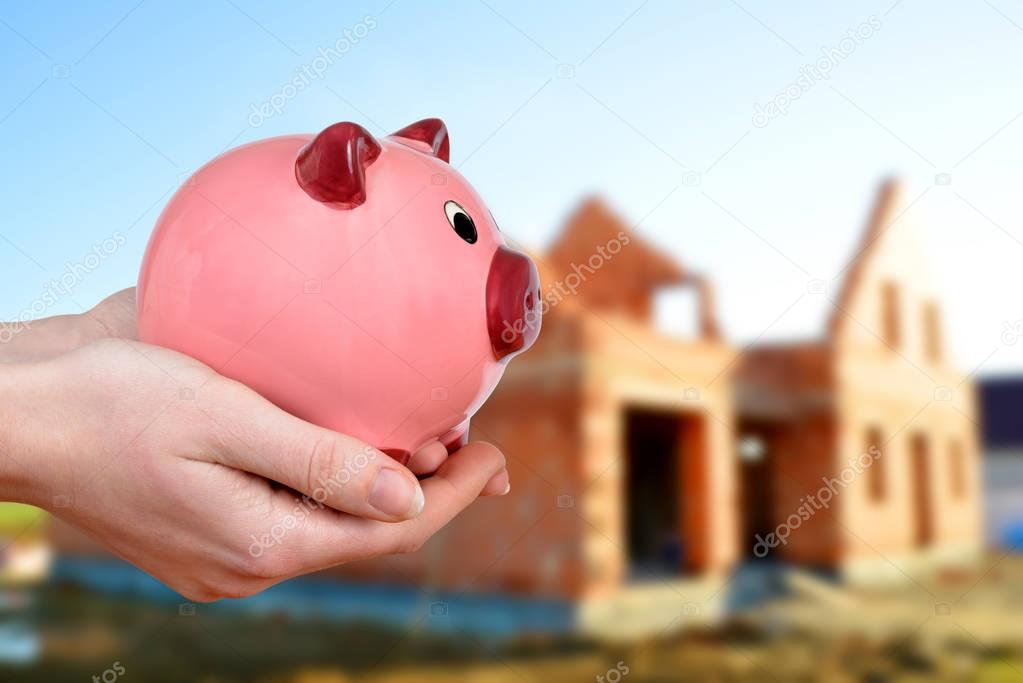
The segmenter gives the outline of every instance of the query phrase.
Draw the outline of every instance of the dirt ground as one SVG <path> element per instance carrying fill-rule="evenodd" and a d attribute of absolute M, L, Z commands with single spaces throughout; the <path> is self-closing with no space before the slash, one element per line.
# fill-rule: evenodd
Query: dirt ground
<path fill-rule="evenodd" d="M 795 591 L 727 623 L 638 642 L 614 643 L 524 635 L 511 641 L 491 642 L 474 633 L 436 633 L 321 620 L 294 620 L 280 614 L 248 615 L 221 610 L 185 617 L 163 605 L 89 596 L 68 588 L 42 596 L 32 622 L 42 637 L 43 659 L 28 668 L 0 668 L 0 680 L 43 682 L 98 680 L 117 662 L 124 668 L 124 680 L 152 683 L 296 683 L 469 682 L 580 681 L 647 683 L 666 681 L 805 682 L 1023 681 L 1023 558 L 992 556 L 976 570 L 939 575 L 880 590 Z"/>

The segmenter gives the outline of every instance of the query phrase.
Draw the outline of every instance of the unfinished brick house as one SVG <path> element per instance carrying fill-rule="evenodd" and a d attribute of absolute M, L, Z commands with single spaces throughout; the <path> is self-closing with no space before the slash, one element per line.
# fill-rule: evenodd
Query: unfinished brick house
<path fill-rule="evenodd" d="M 737 563 L 769 557 L 857 582 L 898 578 L 941 562 L 971 559 L 981 540 L 978 461 L 973 383 L 950 367 L 943 347 L 940 307 L 929 288 L 914 225 L 901 219 L 898 186 L 889 182 L 882 187 L 861 244 L 842 276 L 825 337 L 814 342 L 754 346 L 739 352 L 720 339 L 707 282 L 656 251 L 596 200 L 585 201 L 547 252 L 536 256 L 550 307 L 537 346 L 511 364 L 501 385 L 472 423 L 473 437 L 493 441 L 508 454 L 514 489 L 506 499 L 482 501 L 418 556 L 382 559 L 342 570 L 380 579 L 432 580 L 441 588 L 505 591 L 570 600 L 579 624 L 627 630 L 630 619 L 653 628 L 658 613 L 674 619 L 681 611 L 717 614 L 736 586 L 720 589 Z M 652 300 L 658 287 L 688 285 L 696 288 L 700 332 L 689 340 L 660 334 L 652 324 Z"/>

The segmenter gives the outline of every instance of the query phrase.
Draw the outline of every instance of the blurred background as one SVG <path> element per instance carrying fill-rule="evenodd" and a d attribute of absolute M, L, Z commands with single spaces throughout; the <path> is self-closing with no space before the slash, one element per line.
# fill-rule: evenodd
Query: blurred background
<path fill-rule="evenodd" d="M 130 0 L 86 3 L 0 2 L 0 143 L 7 166 L 0 174 L 1 342 L 15 333 L 18 321 L 82 311 L 135 280 L 152 224 L 173 192 L 210 158 L 244 142 L 353 120 L 382 136 L 429 115 L 444 119 L 452 135 L 452 162 L 483 195 L 507 238 L 536 257 L 543 281 L 545 324 L 538 344 L 515 362 L 472 426 L 474 438 L 493 441 L 507 453 L 514 487 L 507 499 L 481 501 L 417 554 L 362 563 L 286 583 L 252 598 L 195 606 L 33 508 L 3 504 L 0 518 L 0 679 L 325 683 L 353 680 L 672 680 L 997 681 L 1023 679 L 1023 557 L 1023 422 L 1023 319 L 1018 151 L 1023 143 L 1023 3 L 1016 0 L 769 3 L 765 0 L 545 2 L 503 0 L 316 2 Z"/>

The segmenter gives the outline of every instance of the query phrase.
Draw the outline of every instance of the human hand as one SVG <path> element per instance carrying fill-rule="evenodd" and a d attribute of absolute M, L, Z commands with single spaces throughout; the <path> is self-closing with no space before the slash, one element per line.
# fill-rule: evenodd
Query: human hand
<path fill-rule="evenodd" d="M 41 362 L 8 365 L 0 375 L 0 391 L 16 400 L 3 402 L 4 452 L 11 455 L 0 478 L 0 496 L 45 507 L 193 601 L 250 595 L 286 578 L 354 560 L 416 549 L 478 496 L 504 493 L 508 485 L 503 456 L 488 444 L 471 444 L 449 458 L 439 457 L 440 444 L 428 445 L 437 473 L 421 483 L 403 466 L 359 441 L 304 422 L 280 410 L 248 388 L 179 353 L 126 339 L 108 338 Z M 54 506 L 56 498 L 70 504 Z"/>

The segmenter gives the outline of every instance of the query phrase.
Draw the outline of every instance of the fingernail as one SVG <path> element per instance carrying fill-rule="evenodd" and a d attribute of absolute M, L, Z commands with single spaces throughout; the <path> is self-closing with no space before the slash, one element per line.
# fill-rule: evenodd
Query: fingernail
<path fill-rule="evenodd" d="M 511 491 L 510 477 L 508 472 L 505 468 L 500 474 L 496 475 L 494 483 L 495 486 L 500 484 L 503 479 L 504 482 L 503 487 L 497 495 L 502 496 L 506 495 Z"/>
<path fill-rule="evenodd" d="M 400 471 L 389 468 L 384 468 L 378 473 L 369 493 L 368 502 L 374 508 L 387 515 L 400 518 L 410 518 L 416 516 L 423 510 L 425 499 L 421 488 L 411 477 L 403 475 Z"/>

